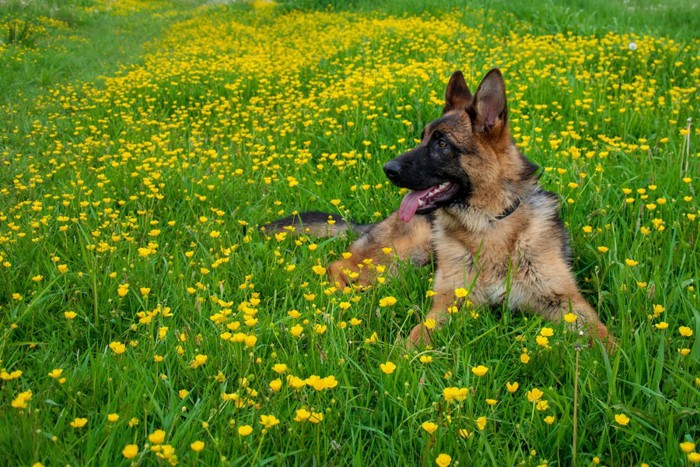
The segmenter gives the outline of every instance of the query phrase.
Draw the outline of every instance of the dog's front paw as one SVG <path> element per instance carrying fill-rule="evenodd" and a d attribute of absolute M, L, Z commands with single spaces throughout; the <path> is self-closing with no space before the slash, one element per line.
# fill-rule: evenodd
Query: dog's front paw
<path fill-rule="evenodd" d="M 406 343 L 408 348 L 411 349 L 417 347 L 421 347 L 430 346 L 432 343 L 430 336 L 430 332 L 423 323 L 421 323 L 413 328 L 410 333 Z"/>
<path fill-rule="evenodd" d="M 348 285 L 349 281 L 344 271 L 346 270 L 348 265 L 345 260 L 340 260 L 331 264 L 328 268 L 327 272 L 332 284 L 333 284 L 342 289 Z"/>

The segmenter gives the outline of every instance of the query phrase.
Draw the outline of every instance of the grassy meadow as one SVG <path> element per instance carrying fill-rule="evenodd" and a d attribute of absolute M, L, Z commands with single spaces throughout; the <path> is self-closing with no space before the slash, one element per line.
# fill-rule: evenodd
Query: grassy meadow
<path fill-rule="evenodd" d="M 623 1 L 601 1 L 500 2 L 328 2 L 315 1 L 245 2 L 178 0 L 0 0 L 0 323 L 0 462 L 4 465 L 474 465 L 681 466 L 700 462 L 700 193 L 700 45 L 697 6 L 677 0 L 673 9 L 642 2 L 634 11 Z M 403 266 L 398 278 L 382 277 L 370 290 L 339 289 L 328 281 L 324 268 L 344 253 L 352 238 L 326 239 L 260 232 L 257 226 L 301 210 L 320 210 L 369 224 L 395 211 L 404 193 L 386 181 L 381 164 L 414 145 L 426 123 L 439 116 L 450 72 L 461 68 L 473 90 L 490 67 L 501 68 L 507 87 L 511 132 L 525 154 L 544 169 L 541 185 L 559 194 L 581 288 L 620 343 L 614 354 L 580 340 L 562 325 L 504 309 L 460 309 L 436 336 L 434 348 L 407 350 L 403 339 L 431 306 L 431 270 Z"/>

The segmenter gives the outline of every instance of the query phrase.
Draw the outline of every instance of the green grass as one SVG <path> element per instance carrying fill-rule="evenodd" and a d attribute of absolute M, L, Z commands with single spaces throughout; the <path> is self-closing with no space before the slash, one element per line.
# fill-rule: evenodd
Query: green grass
<path fill-rule="evenodd" d="M 645 3 L 631 12 L 624 2 L 553 2 L 545 7 L 480 1 L 466 8 L 453 2 L 343 2 L 328 10 L 326 2 L 282 2 L 282 6 L 132 0 L 116 11 L 108 2 L 65 2 L 0 3 L 0 18 L 40 24 L 31 42 L 2 45 L 0 148 L 0 366 L 0 458 L 7 464 L 156 464 L 176 459 L 148 437 L 161 429 L 181 464 L 433 465 L 441 452 L 464 465 L 544 465 L 592 465 L 684 465 L 690 461 L 679 443 L 700 440 L 700 314 L 698 310 L 698 149 L 699 45 L 691 3 L 652 18 Z M 619 350 L 609 356 L 598 346 L 577 350 L 582 343 L 562 326 L 506 309 L 460 310 L 437 335 L 434 349 L 406 350 L 402 340 L 430 307 L 431 270 L 402 265 L 396 277 L 363 292 L 334 290 L 317 268 L 338 258 L 352 240 L 268 236 L 255 227 L 297 210 L 323 210 L 374 223 L 397 208 L 401 195 L 382 175 L 383 162 L 412 147 L 424 124 L 439 116 L 446 77 L 462 68 L 472 89 L 490 66 L 500 66 L 506 79 L 513 137 L 529 158 L 545 169 L 541 184 L 560 195 L 581 288 L 619 341 Z M 294 389 L 286 378 L 334 377 L 338 384 Z M 452 404 L 441 395 L 446 387 L 469 388 L 465 400 Z M 324 416 L 319 424 L 294 421 L 301 409 Z M 536 343 L 543 328 L 553 329 L 548 348 Z M 139 455 L 128 461 L 121 452 L 128 444 L 138 445 Z M 281 423 L 265 430 L 260 416 L 273 414 Z M 543 392 L 539 408 L 526 396 L 537 388 Z M 379 369 L 387 360 L 397 365 L 390 375 Z M 432 435 L 421 427 L 425 421 L 439 426 Z M 481 378 L 471 370 L 480 364 L 489 368 Z M 396 297 L 394 306 L 381 307 L 381 298 Z M 577 411 L 577 449 L 573 450 L 575 406 Z M 200 453 L 190 447 L 198 439 L 206 444 Z M 88 419 L 83 428 L 71 427 L 76 418 Z M 248 424 L 254 431 L 247 437 L 237 431 Z"/>

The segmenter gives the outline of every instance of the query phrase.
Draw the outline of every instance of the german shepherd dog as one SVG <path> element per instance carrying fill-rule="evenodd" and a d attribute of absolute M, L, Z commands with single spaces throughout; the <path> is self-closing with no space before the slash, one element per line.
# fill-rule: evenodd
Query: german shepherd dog
<path fill-rule="evenodd" d="M 328 271 L 331 281 L 341 288 L 353 282 L 365 285 L 371 284 L 376 273 L 373 265 L 384 264 L 390 274 L 401 259 L 421 266 L 435 259 L 436 269 L 433 286 L 434 302 L 426 318 L 434 320 L 436 325 L 432 330 L 421 323 L 411 330 L 409 345 L 431 344 L 431 333 L 446 321 L 448 307 L 461 305 L 465 298 L 456 298 L 455 290 L 462 287 L 469 291 L 468 299 L 476 306 L 507 304 L 510 308 L 539 314 L 552 321 L 560 321 L 569 312 L 577 317 L 573 327 L 610 348 L 614 341 L 594 310 L 580 293 L 570 267 L 569 238 L 562 224 L 557 196 L 538 187 L 538 168 L 518 150 L 509 132 L 505 84 L 500 70 L 491 69 L 472 96 L 461 71 L 454 72 L 447 86 L 442 116 L 424 128 L 419 146 L 385 163 L 383 170 L 393 185 L 409 189 L 396 212 L 377 224 L 357 225 L 343 221 L 340 217 L 316 212 L 302 213 L 265 225 L 266 231 L 295 230 L 323 236 L 337 235 L 350 228 L 362 234 L 349 248 L 351 255 L 330 265 Z"/>

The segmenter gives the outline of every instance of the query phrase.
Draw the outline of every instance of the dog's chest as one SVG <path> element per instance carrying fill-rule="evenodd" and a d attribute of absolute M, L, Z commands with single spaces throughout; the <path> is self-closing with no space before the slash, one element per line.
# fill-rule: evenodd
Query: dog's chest
<path fill-rule="evenodd" d="M 437 231 L 435 248 L 438 264 L 439 277 L 447 280 L 446 288 L 461 286 L 470 288 L 470 299 L 476 303 L 494 305 L 502 303 L 507 294 L 509 301 L 520 301 L 520 284 L 527 262 L 527 249 L 520 240 L 515 230 L 507 228 L 484 232 L 472 232 L 465 230 L 447 230 Z"/>

